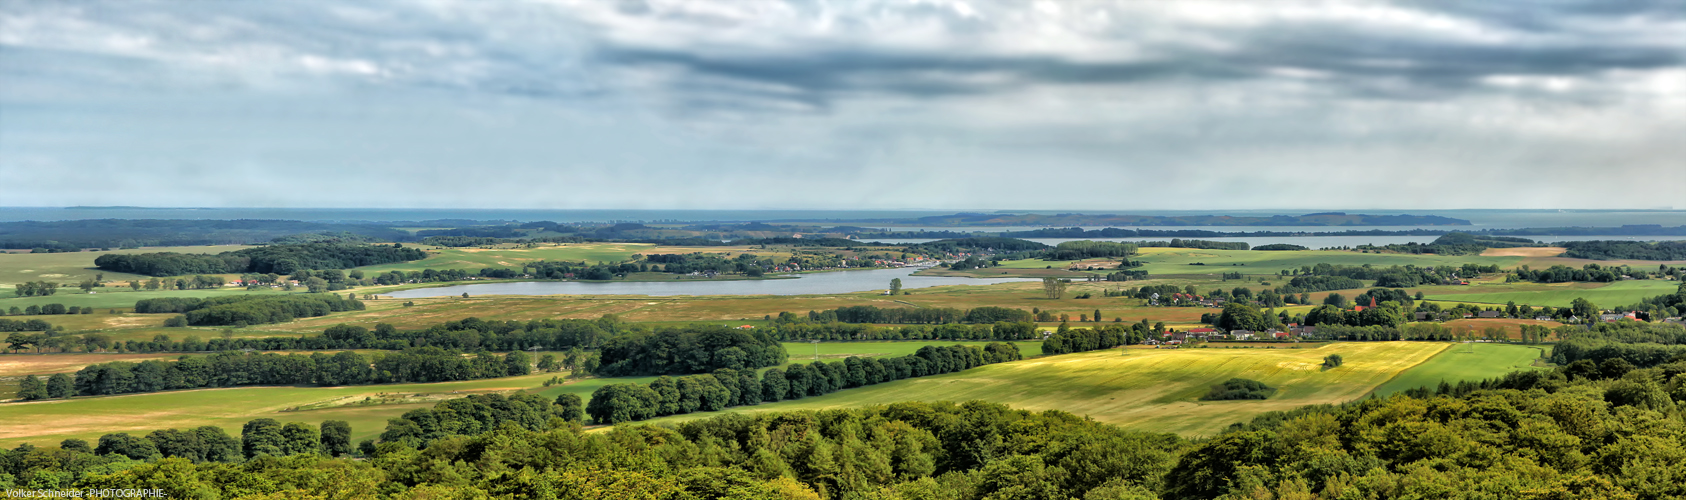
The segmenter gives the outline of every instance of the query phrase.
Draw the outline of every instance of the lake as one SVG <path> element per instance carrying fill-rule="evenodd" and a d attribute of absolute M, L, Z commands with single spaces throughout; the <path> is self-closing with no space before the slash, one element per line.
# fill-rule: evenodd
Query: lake
<path fill-rule="evenodd" d="M 904 290 L 947 285 L 984 285 L 997 283 L 1040 280 L 1020 278 L 982 278 L 911 276 L 922 268 L 909 268 L 828 272 L 800 275 L 795 279 L 719 281 L 696 280 L 691 281 L 631 282 L 616 281 L 602 282 L 549 281 L 475 284 L 405 290 L 383 294 L 395 298 L 413 298 L 457 296 L 467 292 L 470 296 L 489 295 L 638 295 L 661 296 L 700 295 L 794 295 L 835 294 L 888 289 L 891 279 L 901 278 Z"/>

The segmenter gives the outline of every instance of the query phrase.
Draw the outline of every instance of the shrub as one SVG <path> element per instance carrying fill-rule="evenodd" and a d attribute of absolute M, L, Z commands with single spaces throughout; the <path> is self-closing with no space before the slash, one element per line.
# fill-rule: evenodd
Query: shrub
<path fill-rule="evenodd" d="M 1274 394 L 1277 390 L 1257 381 L 1239 378 L 1233 378 L 1215 386 L 1201 399 L 1210 401 L 1225 400 L 1238 400 L 1265 399 Z"/>

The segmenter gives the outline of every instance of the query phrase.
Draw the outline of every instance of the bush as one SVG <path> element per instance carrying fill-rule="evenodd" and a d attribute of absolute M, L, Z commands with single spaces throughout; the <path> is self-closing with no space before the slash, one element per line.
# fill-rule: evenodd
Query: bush
<path fill-rule="evenodd" d="M 185 316 L 178 315 L 165 320 L 162 326 L 169 327 L 184 327 L 188 324 Z"/>
<path fill-rule="evenodd" d="M 1330 369 L 1341 366 L 1343 362 L 1343 360 L 1341 356 L 1337 354 L 1332 354 L 1325 357 L 1323 364 L 1324 369 Z"/>
<path fill-rule="evenodd" d="M 1201 399 L 1210 401 L 1225 400 L 1263 400 L 1276 393 L 1276 389 L 1257 381 L 1239 378 L 1233 378 L 1215 386 Z"/>

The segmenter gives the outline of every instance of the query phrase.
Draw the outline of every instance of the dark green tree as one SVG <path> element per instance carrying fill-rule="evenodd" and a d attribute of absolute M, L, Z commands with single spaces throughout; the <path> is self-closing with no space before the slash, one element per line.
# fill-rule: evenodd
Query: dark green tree
<path fill-rule="evenodd" d="M 20 383 L 17 394 L 17 398 L 27 401 L 45 399 L 49 397 L 49 393 L 45 384 L 34 375 L 27 375 Z"/>
<path fill-rule="evenodd" d="M 348 422 L 340 420 L 326 420 L 321 423 L 320 430 L 320 445 L 322 453 L 330 457 L 346 455 L 352 453 L 351 432 L 351 427 Z"/>

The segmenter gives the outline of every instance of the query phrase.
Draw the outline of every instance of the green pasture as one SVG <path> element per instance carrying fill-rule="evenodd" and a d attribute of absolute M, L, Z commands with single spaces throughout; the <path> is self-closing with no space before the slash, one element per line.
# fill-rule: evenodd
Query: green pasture
<path fill-rule="evenodd" d="M 1680 282 L 1660 280 L 1632 280 L 1606 284 L 1580 283 L 1539 284 L 1529 283 L 1495 284 L 1466 287 L 1425 287 L 1427 299 L 1436 301 L 1463 302 L 1487 304 L 1506 304 L 1513 301 L 1520 305 L 1568 307 L 1575 298 L 1584 298 L 1599 306 L 1610 307 L 1635 304 L 1644 299 L 1676 292 Z"/>
<path fill-rule="evenodd" d="M 936 401 L 987 400 L 1033 411 L 1059 409 L 1132 429 L 1193 435 L 1212 435 L 1233 422 L 1246 421 L 1263 412 L 1286 410 L 1310 404 L 1338 403 L 1360 398 L 1405 370 L 1418 365 L 1450 345 L 1443 343 L 1408 342 L 1373 342 L 1365 343 L 1331 343 L 1312 349 L 1116 349 L 1038 358 L 981 367 L 963 372 L 895 381 L 808 398 L 725 410 L 732 412 L 811 410 L 877 405 L 909 400 Z M 1207 402 L 1197 400 L 1212 385 L 1237 376 L 1258 380 L 1279 388 L 1277 395 L 1268 400 Z M 719 413 L 705 412 L 654 419 L 655 424 L 715 416 Z M 1322 358 L 1329 354 L 1342 354 L 1345 365 L 1328 371 L 1321 368 Z"/>
<path fill-rule="evenodd" d="M 1467 343 L 1455 345 L 1446 349 L 1428 360 L 1403 372 L 1374 390 L 1377 396 L 1386 396 L 1402 391 L 1419 387 L 1435 387 L 1442 381 L 1453 384 L 1467 380 L 1476 381 L 1498 377 L 1511 372 L 1534 368 L 1533 363 L 1543 356 L 1546 346 L 1487 343 Z"/>
<path fill-rule="evenodd" d="M 73 286 L 77 282 L 103 274 L 106 281 L 138 279 L 149 279 L 150 277 L 132 274 L 101 271 L 94 268 L 94 261 L 98 256 L 106 254 L 130 254 L 164 252 L 215 254 L 249 247 L 234 245 L 219 246 L 156 247 L 122 250 L 33 254 L 29 253 L 0 253 L 0 283 L 7 287 L 23 282 L 44 280 Z"/>

